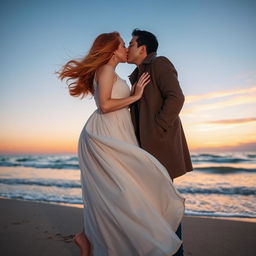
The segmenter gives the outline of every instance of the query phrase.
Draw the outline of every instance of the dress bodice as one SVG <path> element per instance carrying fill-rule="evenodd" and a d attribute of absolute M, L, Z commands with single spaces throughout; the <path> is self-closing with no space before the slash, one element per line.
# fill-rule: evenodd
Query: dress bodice
<path fill-rule="evenodd" d="M 130 96 L 130 89 L 127 83 L 124 79 L 122 79 L 116 74 L 117 75 L 117 79 L 113 84 L 111 95 L 111 98 L 114 99 L 118 99 L 128 97 Z M 94 93 L 94 98 L 97 106 L 99 109 L 99 100 L 98 85 L 96 81 L 95 76 L 94 77 L 93 81 Z"/>

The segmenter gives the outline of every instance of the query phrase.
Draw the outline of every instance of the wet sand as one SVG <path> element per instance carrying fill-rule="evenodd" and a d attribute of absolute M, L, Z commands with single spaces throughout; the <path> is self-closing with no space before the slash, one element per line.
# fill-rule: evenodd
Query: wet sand
<path fill-rule="evenodd" d="M 16 255 L 23 256 L 54 256 L 58 255 L 63 256 L 79 256 L 79 250 L 72 240 L 72 235 L 82 230 L 83 224 L 81 208 L 44 203 L 9 199 L 0 199 L 0 209 L 1 213 L 0 230 L 0 248 L 1 255 L 10 256 Z M 256 235 L 256 224 L 255 219 L 248 220 L 246 219 L 227 219 L 185 216 L 182 222 L 183 236 L 185 256 L 252 256 L 256 255 L 256 245 L 255 241 Z"/>

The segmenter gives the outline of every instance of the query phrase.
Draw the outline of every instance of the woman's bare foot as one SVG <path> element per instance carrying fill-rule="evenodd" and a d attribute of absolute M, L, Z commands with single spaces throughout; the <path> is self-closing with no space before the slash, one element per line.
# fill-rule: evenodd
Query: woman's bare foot
<path fill-rule="evenodd" d="M 81 252 L 81 256 L 90 256 L 91 245 L 84 232 L 80 232 L 80 233 L 75 235 L 74 240 L 78 247 L 80 248 Z"/>

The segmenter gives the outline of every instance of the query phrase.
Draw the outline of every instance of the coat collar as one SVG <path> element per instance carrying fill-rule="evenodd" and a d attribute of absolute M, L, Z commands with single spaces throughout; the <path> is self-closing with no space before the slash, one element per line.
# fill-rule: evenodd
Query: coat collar
<path fill-rule="evenodd" d="M 152 61 L 156 56 L 157 55 L 156 52 L 151 52 L 153 53 L 148 54 L 139 66 L 128 76 L 130 81 L 131 81 L 132 84 L 136 81 L 139 73 L 139 70 L 144 70 L 144 65 L 150 64 Z"/>
<path fill-rule="evenodd" d="M 156 56 L 156 52 L 151 52 L 153 53 L 148 54 L 143 61 L 139 66 L 144 64 L 148 64 L 152 62 L 152 61 Z"/>

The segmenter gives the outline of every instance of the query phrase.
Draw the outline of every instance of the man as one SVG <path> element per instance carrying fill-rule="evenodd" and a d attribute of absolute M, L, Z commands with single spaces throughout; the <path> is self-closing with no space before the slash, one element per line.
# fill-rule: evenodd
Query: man
<path fill-rule="evenodd" d="M 142 74 L 147 71 L 150 75 L 150 83 L 145 87 L 143 95 L 141 99 L 131 105 L 131 116 L 137 138 L 141 147 L 156 157 L 166 168 L 172 180 L 188 172 L 193 170 L 190 156 L 186 140 L 179 115 L 184 102 L 184 97 L 177 78 L 177 72 L 174 66 L 167 58 L 162 56 L 158 57 L 156 55 L 158 44 L 157 38 L 151 32 L 135 29 L 132 33 L 132 39 L 130 42 L 128 50 L 128 63 L 137 65 L 137 67 L 129 77 L 132 85 L 136 83 Z M 179 256 L 183 255 L 183 247 L 182 245 L 175 255 Z M 175 233 L 181 238 L 181 224 Z"/>

